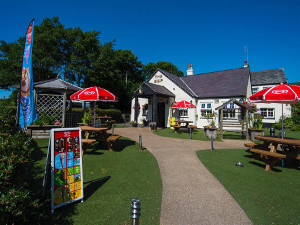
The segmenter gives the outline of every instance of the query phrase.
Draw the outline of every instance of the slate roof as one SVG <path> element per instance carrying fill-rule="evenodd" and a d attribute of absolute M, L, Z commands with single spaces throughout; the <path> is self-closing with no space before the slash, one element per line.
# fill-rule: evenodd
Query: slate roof
<path fill-rule="evenodd" d="M 143 96 L 150 96 L 155 94 L 159 96 L 163 96 L 174 97 L 175 95 L 165 87 L 163 86 L 150 83 L 148 83 L 144 82 L 139 89 L 136 90 L 133 95 L 137 95 L 142 97 Z M 143 93 L 140 94 L 139 91 L 140 88 L 143 90 Z"/>
<path fill-rule="evenodd" d="M 242 96 L 240 97 L 246 96 L 247 92 L 247 88 L 250 70 L 248 66 L 245 68 L 241 68 L 221 71 L 201 74 L 182 77 L 182 79 L 187 86 L 195 93 L 196 97 L 201 98 L 206 98 L 231 97 Z"/>
<path fill-rule="evenodd" d="M 284 70 L 282 69 L 270 69 L 272 70 L 267 70 L 251 72 L 251 82 L 253 86 L 262 85 L 269 85 L 274 84 L 287 83 L 287 79 L 284 73 Z"/>
<path fill-rule="evenodd" d="M 175 96 L 172 92 L 167 89 L 166 87 L 150 83 L 144 83 L 147 85 L 155 92 L 158 94 L 168 96 L 173 96 L 171 97 Z"/>
<path fill-rule="evenodd" d="M 192 91 L 185 83 L 182 78 L 183 78 L 185 77 L 180 77 L 168 72 L 169 71 L 166 71 L 162 69 L 159 69 L 152 75 L 156 74 L 157 71 L 160 71 L 162 73 L 175 83 L 181 88 L 191 95 L 191 96 L 196 97 L 196 96 Z"/>
<path fill-rule="evenodd" d="M 79 87 L 71 84 L 67 82 L 60 79 L 60 78 L 57 78 L 53 79 L 37 82 L 34 83 L 34 88 L 52 89 L 65 89 L 74 91 L 78 91 L 82 89 L 82 88 Z"/>

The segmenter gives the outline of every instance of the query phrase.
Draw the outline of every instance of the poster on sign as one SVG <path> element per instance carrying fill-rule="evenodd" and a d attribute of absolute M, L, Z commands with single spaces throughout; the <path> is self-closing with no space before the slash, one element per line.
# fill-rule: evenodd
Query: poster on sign
<path fill-rule="evenodd" d="M 51 137 L 51 203 L 52 213 L 54 209 L 72 202 L 83 199 L 83 180 L 82 165 L 81 132 L 80 128 L 58 128 L 56 129 L 52 129 L 50 139 Z"/>

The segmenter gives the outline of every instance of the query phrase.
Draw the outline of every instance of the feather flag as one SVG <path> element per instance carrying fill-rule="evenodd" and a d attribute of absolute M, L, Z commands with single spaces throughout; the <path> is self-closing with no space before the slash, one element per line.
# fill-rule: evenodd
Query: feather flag
<path fill-rule="evenodd" d="M 22 130 L 25 126 L 26 127 L 36 120 L 37 116 L 34 101 L 33 83 L 32 64 L 32 56 L 33 38 L 34 24 L 34 20 L 32 20 L 29 25 L 26 34 L 25 46 L 24 50 L 22 70 L 20 89 L 21 94 L 20 95 L 20 104 L 19 125 Z"/>

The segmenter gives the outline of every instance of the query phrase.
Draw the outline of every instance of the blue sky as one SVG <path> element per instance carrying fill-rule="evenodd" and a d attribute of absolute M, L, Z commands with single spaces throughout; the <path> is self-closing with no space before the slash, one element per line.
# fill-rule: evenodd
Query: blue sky
<path fill-rule="evenodd" d="M 67 0 L 39 1 L 34 0 L 20 1 L 11 0 L 0 3 L 2 9 L 0 14 L 1 34 L 0 39 L 11 43 L 25 34 L 28 25 L 32 18 L 35 18 L 35 23 L 40 24 L 43 18 L 58 16 L 61 23 L 68 27 L 79 27 L 85 31 L 97 30 L 101 31 L 100 42 L 107 42 L 116 39 L 116 48 L 131 50 L 145 65 L 150 62 L 165 61 L 171 62 L 186 73 L 188 64 L 192 63 L 195 74 L 243 67 L 246 57 L 243 46 L 248 46 L 249 65 L 252 71 L 283 68 L 289 82 L 300 82 L 298 67 L 300 47 L 299 43 L 300 37 L 300 0 L 244 1 L 237 0 L 229 1 L 218 1 L 214 0 L 206 1 L 180 0 L 167 1 L 163 0 L 159 1 L 127 0 L 104 1 L 90 0 L 81 1 L 75 0 L 71 1 Z M 8 97 L 7 93 L 0 90 L 0 98 Z"/>

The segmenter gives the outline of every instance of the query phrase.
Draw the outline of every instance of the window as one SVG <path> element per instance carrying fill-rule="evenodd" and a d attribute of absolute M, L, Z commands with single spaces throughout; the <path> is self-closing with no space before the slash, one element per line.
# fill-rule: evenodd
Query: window
<path fill-rule="evenodd" d="M 258 88 L 252 88 L 252 94 L 254 94 L 258 92 Z"/>
<path fill-rule="evenodd" d="M 274 118 L 274 109 L 268 108 L 261 108 L 260 111 L 261 111 L 261 115 L 265 118 Z"/>
<path fill-rule="evenodd" d="M 202 103 L 201 106 L 201 118 L 206 118 L 206 116 L 212 113 L 212 104 L 210 103 Z"/>
<path fill-rule="evenodd" d="M 180 110 L 179 111 L 179 117 L 189 116 L 188 115 L 188 110 L 186 109 L 182 109 Z"/>
<path fill-rule="evenodd" d="M 235 118 L 235 112 L 234 103 L 230 103 L 228 108 L 227 105 L 223 107 L 223 118 Z"/>

